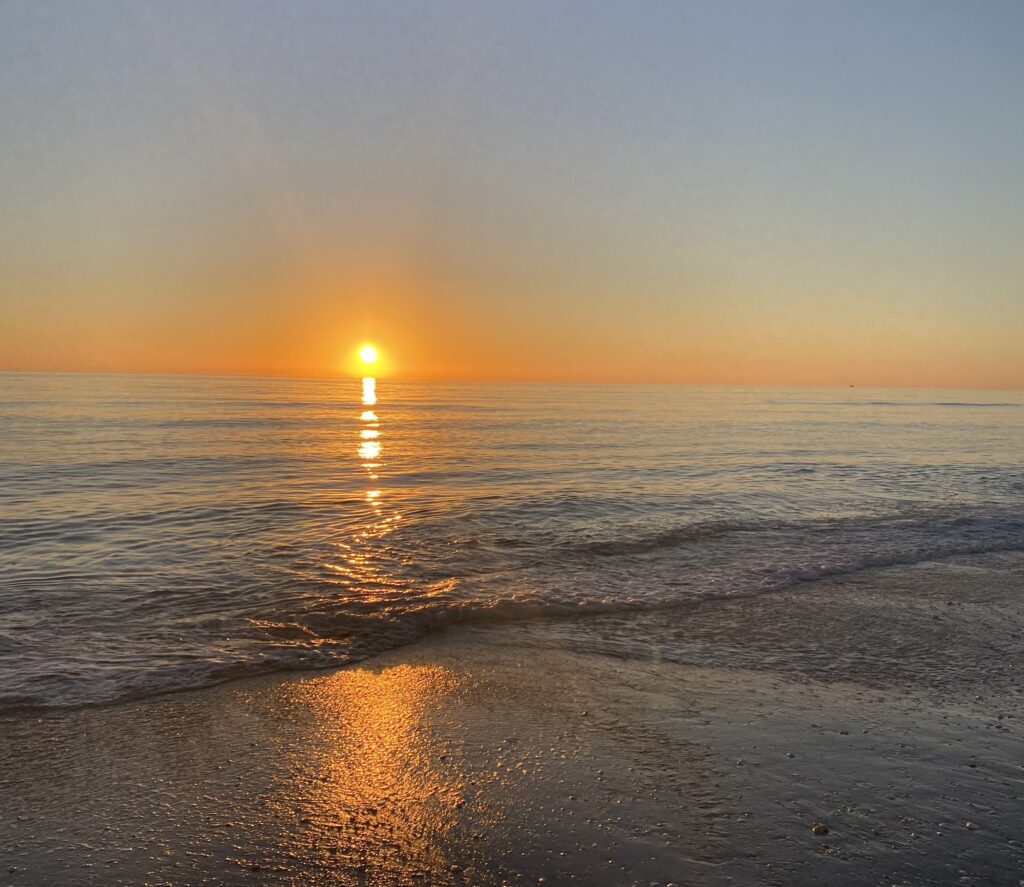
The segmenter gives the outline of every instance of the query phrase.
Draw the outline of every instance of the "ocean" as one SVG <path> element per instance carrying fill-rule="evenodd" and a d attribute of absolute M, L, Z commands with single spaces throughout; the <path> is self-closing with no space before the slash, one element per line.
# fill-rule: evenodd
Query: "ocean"
<path fill-rule="evenodd" d="M 683 627 L 694 607 L 777 592 L 826 577 L 978 554 L 1024 551 L 1024 393 L 1000 391 L 585 385 L 0 373 L 0 709 L 64 707 L 134 698 L 271 671 L 318 668 L 358 661 L 451 624 L 582 620 L 607 614 L 660 612 Z M 628 627 L 616 647 L 629 650 Z"/>

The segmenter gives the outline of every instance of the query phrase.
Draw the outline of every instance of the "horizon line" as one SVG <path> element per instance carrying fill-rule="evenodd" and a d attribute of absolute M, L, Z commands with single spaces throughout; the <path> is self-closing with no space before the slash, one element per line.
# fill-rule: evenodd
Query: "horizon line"
<path fill-rule="evenodd" d="M 882 390 L 967 391 L 1024 391 L 1024 386 L 951 386 L 890 384 L 775 383 L 755 382 L 696 382 L 663 380 L 635 381 L 623 381 L 572 379 L 526 379 L 486 377 L 480 378 L 416 378 L 401 376 L 378 376 L 371 378 L 407 383 L 524 384 L 551 385 L 665 386 L 739 388 L 802 388 Z M 339 374 L 335 375 L 246 373 L 227 373 L 191 371 L 105 370 L 82 370 L 74 369 L 56 370 L 0 368 L 0 374 L 70 375 L 93 376 L 142 376 L 238 379 L 269 379 L 323 381 L 344 381 L 372 377 L 368 375 Z"/>

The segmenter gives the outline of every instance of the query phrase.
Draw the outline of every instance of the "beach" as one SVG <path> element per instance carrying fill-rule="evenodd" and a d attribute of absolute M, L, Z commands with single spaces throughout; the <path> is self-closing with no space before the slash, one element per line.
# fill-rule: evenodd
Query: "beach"
<path fill-rule="evenodd" d="M 0 761 L 5 787 L 2 883 L 15 885 L 396 884 L 1018 884 L 1024 858 L 1022 841 L 1021 670 L 1013 649 L 1024 626 L 1024 564 L 1017 554 L 999 554 L 840 576 L 773 594 L 655 613 L 448 629 L 360 664 L 329 671 L 266 676 L 139 701 L 45 713 L 9 712 L 0 723 Z M 624 627 L 649 639 L 646 653 L 618 645 Z"/>
<path fill-rule="evenodd" d="M 11 0 L 0 10 L 0 666 L 0 887 L 1024 887 L 1024 218 L 1023 3 L 927 2 L 438 3 Z"/>

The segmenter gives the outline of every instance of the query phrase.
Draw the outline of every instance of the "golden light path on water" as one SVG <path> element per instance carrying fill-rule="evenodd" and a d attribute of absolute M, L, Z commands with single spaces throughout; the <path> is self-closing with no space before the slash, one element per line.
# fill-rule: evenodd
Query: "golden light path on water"
<path fill-rule="evenodd" d="M 378 401 L 375 377 L 364 377 L 361 381 L 360 411 L 358 415 L 355 453 L 369 483 L 361 497 L 367 509 L 366 518 L 359 521 L 355 529 L 340 536 L 334 543 L 334 555 L 322 563 L 322 567 L 359 590 L 365 603 L 382 602 L 406 594 L 410 583 L 381 568 L 374 544 L 395 529 L 402 516 L 398 511 L 387 511 L 384 490 L 380 487 L 381 471 L 385 464 L 382 424 L 377 408 Z"/>
<path fill-rule="evenodd" d="M 356 453 L 369 483 L 363 497 L 369 512 L 369 521 L 363 523 L 361 528 L 336 542 L 337 560 L 324 565 L 331 571 L 356 583 L 367 597 L 382 599 L 401 589 L 401 583 L 381 572 L 366 544 L 391 532 L 403 516 L 397 511 L 388 513 L 385 508 L 384 493 L 379 483 L 384 462 L 384 448 L 380 417 L 375 407 L 378 402 L 375 377 L 364 377 L 361 382 L 361 411 L 358 417 L 358 438 Z"/>
<path fill-rule="evenodd" d="M 359 434 L 360 440 L 357 453 L 370 480 L 375 480 L 379 478 L 378 470 L 381 466 L 383 451 L 379 419 L 376 411 L 367 409 L 360 414 L 362 426 Z M 362 406 L 373 406 L 377 404 L 376 387 L 376 378 L 367 377 L 362 379 Z M 381 491 L 377 489 L 369 489 L 366 494 L 366 500 L 371 507 L 379 511 L 382 505 L 380 501 Z M 392 523 L 393 517 L 385 518 L 380 527 Z"/>
<path fill-rule="evenodd" d="M 465 678 L 442 666 L 400 666 L 383 669 L 348 669 L 326 678 L 299 682 L 284 689 L 292 703 L 312 714 L 317 728 L 304 745 L 302 755 L 313 778 L 296 780 L 278 799 L 283 809 L 301 809 L 313 835 L 326 829 L 345 836 L 339 847 L 331 852 L 330 865 L 342 863 L 363 874 L 368 883 L 404 883 L 427 872 L 448 873 L 447 838 L 458 822 L 466 791 L 465 776 L 440 753 L 428 726 L 432 719 L 428 709 L 464 691 Z M 371 518 L 351 539 L 338 543 L 341 564 L 337 565 L 371 595 L 376 591 L 385 596 L 394 589 L 363 545 L 391 531 L 402 515 L 384 512 L 384 495 L 377 482 L 385 462 L 375 377 L 364 377 L 363 381 L 356 453 L 370 482 L 364 496 Z"/>

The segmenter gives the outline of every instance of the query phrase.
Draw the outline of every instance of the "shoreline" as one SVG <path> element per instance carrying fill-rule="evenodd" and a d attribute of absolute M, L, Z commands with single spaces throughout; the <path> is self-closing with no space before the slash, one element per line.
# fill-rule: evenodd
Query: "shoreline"
<path fill-rule="evenodd" d="M 1000 639 L 981 619 L 986 612 L 1013 637 L 1022 614 L 1019 562 L 991 557 L 983 564 L 929 565 L 927 569 L 889 570 L 710 611 L 684 626 L 651 616 L 596 625 L 459 627 L 361 663 L 332 671 L 272 674 L 141 701 L 0 720 L 0 764 L 8 810 L 0 828 L 0 885 L 361 884 L 947 884 L 1017 884 L 1024 853 L 1018 834 L 1021 786 L 1019 670 L 1013 662 L 990 662 Z M 887 650 L 896 612 L 906 650 Z M 650 650 L 620 645 L 638 636 L 650 641 Z M 859 649 L 847 637 L 851 623 L 860 624 Z"/>

